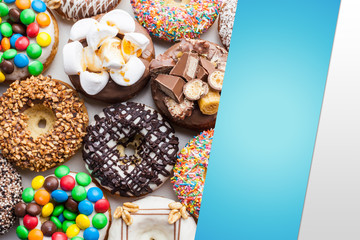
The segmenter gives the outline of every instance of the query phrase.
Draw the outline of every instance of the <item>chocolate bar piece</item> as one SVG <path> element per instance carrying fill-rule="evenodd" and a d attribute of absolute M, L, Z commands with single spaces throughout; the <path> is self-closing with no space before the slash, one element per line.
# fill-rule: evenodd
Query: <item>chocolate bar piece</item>
<path fill-rule="evenodd" d="M 177 76 L 182 77 L 188 81 L 189 81 L 195 78 L 195 77 L 199 62 L 199 59 L 198 54 L 194 53 L 184 53 L 179 60 L 175 66 L 171 71 L 170 74 L 173 75 Z"/>
<path fill-rule="evenodd" d="M 203 67 L 199 65 L 196 73 L 196 79 L 198 79 L 202 80 L 206 82 L 207 81 L 208 75 L 207 71 Z"/>
<path fill-rule="evenodd" d="M 207 71 L 208 75 L 209 75 L 216 70 L 216 68 L 214 64 L 205 58 L 201 58 L 200 61 L 200 65 Z"/>
<path fill-rule="evenodd" d="M 185 85 L 185 81 L 180 77 L 162 74 L 160 74 L 156 77 L 155 81 L 157 82 L 160 89 L 161 90 L 170 97 L 175 100 L 179 103 L 183 100 L 183 86 Z"/>

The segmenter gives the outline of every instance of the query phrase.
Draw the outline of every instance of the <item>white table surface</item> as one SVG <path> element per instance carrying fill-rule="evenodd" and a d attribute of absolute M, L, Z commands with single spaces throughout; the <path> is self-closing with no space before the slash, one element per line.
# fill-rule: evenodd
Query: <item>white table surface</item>
<path fill-rule="evenodd" d="M 62 55 L 63 46 L 67 43 L 71 27 L 73 23 L 69 21 L 65 21 L 55 14 L 59 25 L 59 47 L 58 52 L 52 64 L 45 74 L 50 75 L 54 78 L 69 83 L 71 82 L 63 70 Z M 87 98 L 84 99 L 88 110 L 90 122 L 92 121 L 95 114 L 99 113 L 107 104 Z M 148 84 L 136 97 L 130 100 L 136 102 L 143 103 L 151 107 L 155 107 L 151 96 L 150 85 Z M 71 158 L 65 165 L 69 166 L 72 171 L 81 171 L 86 172 L 82 158 L 81 150 L 79 150 L 76 155 Z M 197 132 L 175 127 L 177 138 L 178 136 L 180 142 L 179 149 L 183 148 L 185 145 L 193 136 L 198 134 Z M 172 186 L 169 179 L 162 187 L 148 195 L 155 195 L 162 196 L 176 200 L 178 199 L 172 189 Z M 212 27 L 207 32 L 200 37 L 205 39 L 221 45 L 217 29 L 217 20 Z M 128 198 L 113 196 L 107 193 L 108 198 L 109 198 L 112 210 L 123 203 L 123 202 L 136 200 L 136 198 Z M 22 178 L 24 188 L 31 186 L 31 180 L 40 173 L 36 173 L 28 171 L 20 171 Z M 153 39 L 155 47 L 156 56 L 162 53 L 173 44 Z M 133 16 L 133 12 L 130 4 L 130 0 L 122 0 L 118 7 L 119 8 L 125 10 Z M 7 234 L 0 236 L 0 240 L 4 239 L 9 240 L 18 239 L 15 232 L 17 224 Z M 0 93 L 5 92 L 8 86 L 7 84 L 0 84 Z M 46 176 L 47 175 L 53 173 L 54 169 L 41 173 L 40 174 Z"/>

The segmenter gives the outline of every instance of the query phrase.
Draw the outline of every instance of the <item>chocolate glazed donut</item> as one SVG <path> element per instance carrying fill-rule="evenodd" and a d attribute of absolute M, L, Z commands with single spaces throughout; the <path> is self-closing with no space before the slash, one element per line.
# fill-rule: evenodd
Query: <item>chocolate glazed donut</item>
<path fill-rule="evenodd" d="M 150 79 L 149 65 L 151 60 L 155 58 L 155 52 L 153 43 L 148 33 L 135 19 L 135 33 L 141 33 L 148 38 L 150 42 L 139 58 L 145 66 L 145 71 L 141 78 L 137 82 L 132 85 L 128 86 L 121 86 L 116 83 L 110 78 L 106 86 L 98 94 L 92 95 L 87 94 L 81 86 L 80 79 L 79 75 L 68 75 L 71 81 L 75 88 L 87 97 L 106 102 L 113 103 L 122 102 L 132 98 L 142 90 L 147 84 Z M 81 42 L 85 48 L 88 44 L 84 38 Z M 104 16 L 104 14 L 94 17 L 96 20 L 100 21 L 102 16 Z M 118 34 L 119 39 L 123 39 L 124 35 Z"/>
<path fill-rule="evenodd" d="M 183 119 L 175 118 L 169 111 L 165 103 L 165 98 L 169 97 L 165 92 L 160 89 L 159 85 L 155 79 L 157 78 L 159 74 L 170 74 L 170 73 L 184 53 L 193 53 L 197 54 L 210 62 L 214 63 L 214 67 L 210 64 L 209 68 L 213 68 L 213 70 L 207 70 L 208 72 L 216 70 L 225 71 L 226 63 L 228 52 L 222 47 L 214 43 L 205 40 L 183 39 L 182 41 L 174 45 L 164 52 L 164 54 L 160 55 L 150 63 L 151 81 L 151 90 L 153 99 L 160 113 L 165 116 L 170 121 L 178 126 L 193 130 L 200 131 L 209 129 L 214 127 L 215 125 L 217 114 L 209 115 L 205 115 L 200 110 L 197 101 L 194 101 L 194 106 L 191 115 L 187 116 Z"/>

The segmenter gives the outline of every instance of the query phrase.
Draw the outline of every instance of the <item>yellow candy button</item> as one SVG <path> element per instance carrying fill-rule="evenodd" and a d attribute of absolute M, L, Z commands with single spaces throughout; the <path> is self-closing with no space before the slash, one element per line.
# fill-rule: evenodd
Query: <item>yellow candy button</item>
<path fill-rule="evenodd" d="M 67 237 L 71 239 L 72 238 L 78 235 L 80 231 L 79 227 L 75 224 L 72 225 L 67 228 L 66 233 Z"/>
<path fill-rule="evenodd" d="M 48 33 L 44 32 L 42 32 L 38 34 L 36 38 L 37 43 L 42 47 L 46 47 L 50 45 L 51 41 L 51 37 Z"/>
<path fill-rule="evenodd" d="M 47 218 L 45 217 L 49 217 L 52 214 L 54 209 L 54 205 L 51 203 L 47 203 L 47 204 L 43 206 L 42 211 L 42 217 Z"/>
<path fill-rule="evenodd" d="M 42 176 L 38 176 L 34 178 L 31 183 L 32 188 L 35 190 L 42 188 L 43 185 L 45 181 L 45 178 Z"/>
<path fill-rule="evenodd" d="M 0 83 L 4 82 L 5 80 L 5 76 L 1 71 L 0 73 Z"/>
<path fill-rule="evenodd" d="M 79 214 L 76 218 L 76 223 L 79 228 L 84 230 L 85 229 L 89 227 L 90 227 L 90 222 L 89 218 L 85 215 L 83 214 Z"/>

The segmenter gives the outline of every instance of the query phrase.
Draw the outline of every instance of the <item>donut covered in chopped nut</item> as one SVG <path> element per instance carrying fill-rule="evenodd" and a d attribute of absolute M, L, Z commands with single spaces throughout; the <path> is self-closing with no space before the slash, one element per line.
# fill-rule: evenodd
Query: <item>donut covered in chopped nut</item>
<path fill-rule="evenodd" d="M 61 164 L 70 158 L 81 146 L 83 137 L 86 133 L 86 128 L 88 124 L 88 116 L 86 108 L 83 101 L 79 97 L 78 93 L 66 83 L 39 75 L 38 78 L 34 76 L 23 81 L 17 81 L 11 84 L 9 88 L 0 99 L 0 144 L 0 148 L 4 156 L 16 166 L 25 169 L 38 172 L 47 170 Z"/>
<path fill-rule="evenodd" d="M 159 111 L 169 119 L 173 123 L 182 127 L 199 131 L 213 128 L 215 125 L 220 98 L 224 74 L 228 53 L 224 48 L 214 43 L 205 40 L 183 39 L 182 41 L 172 46 L 163 54 L 158 56 L 150 63 L 151 85 L 152 97 Z"/>

